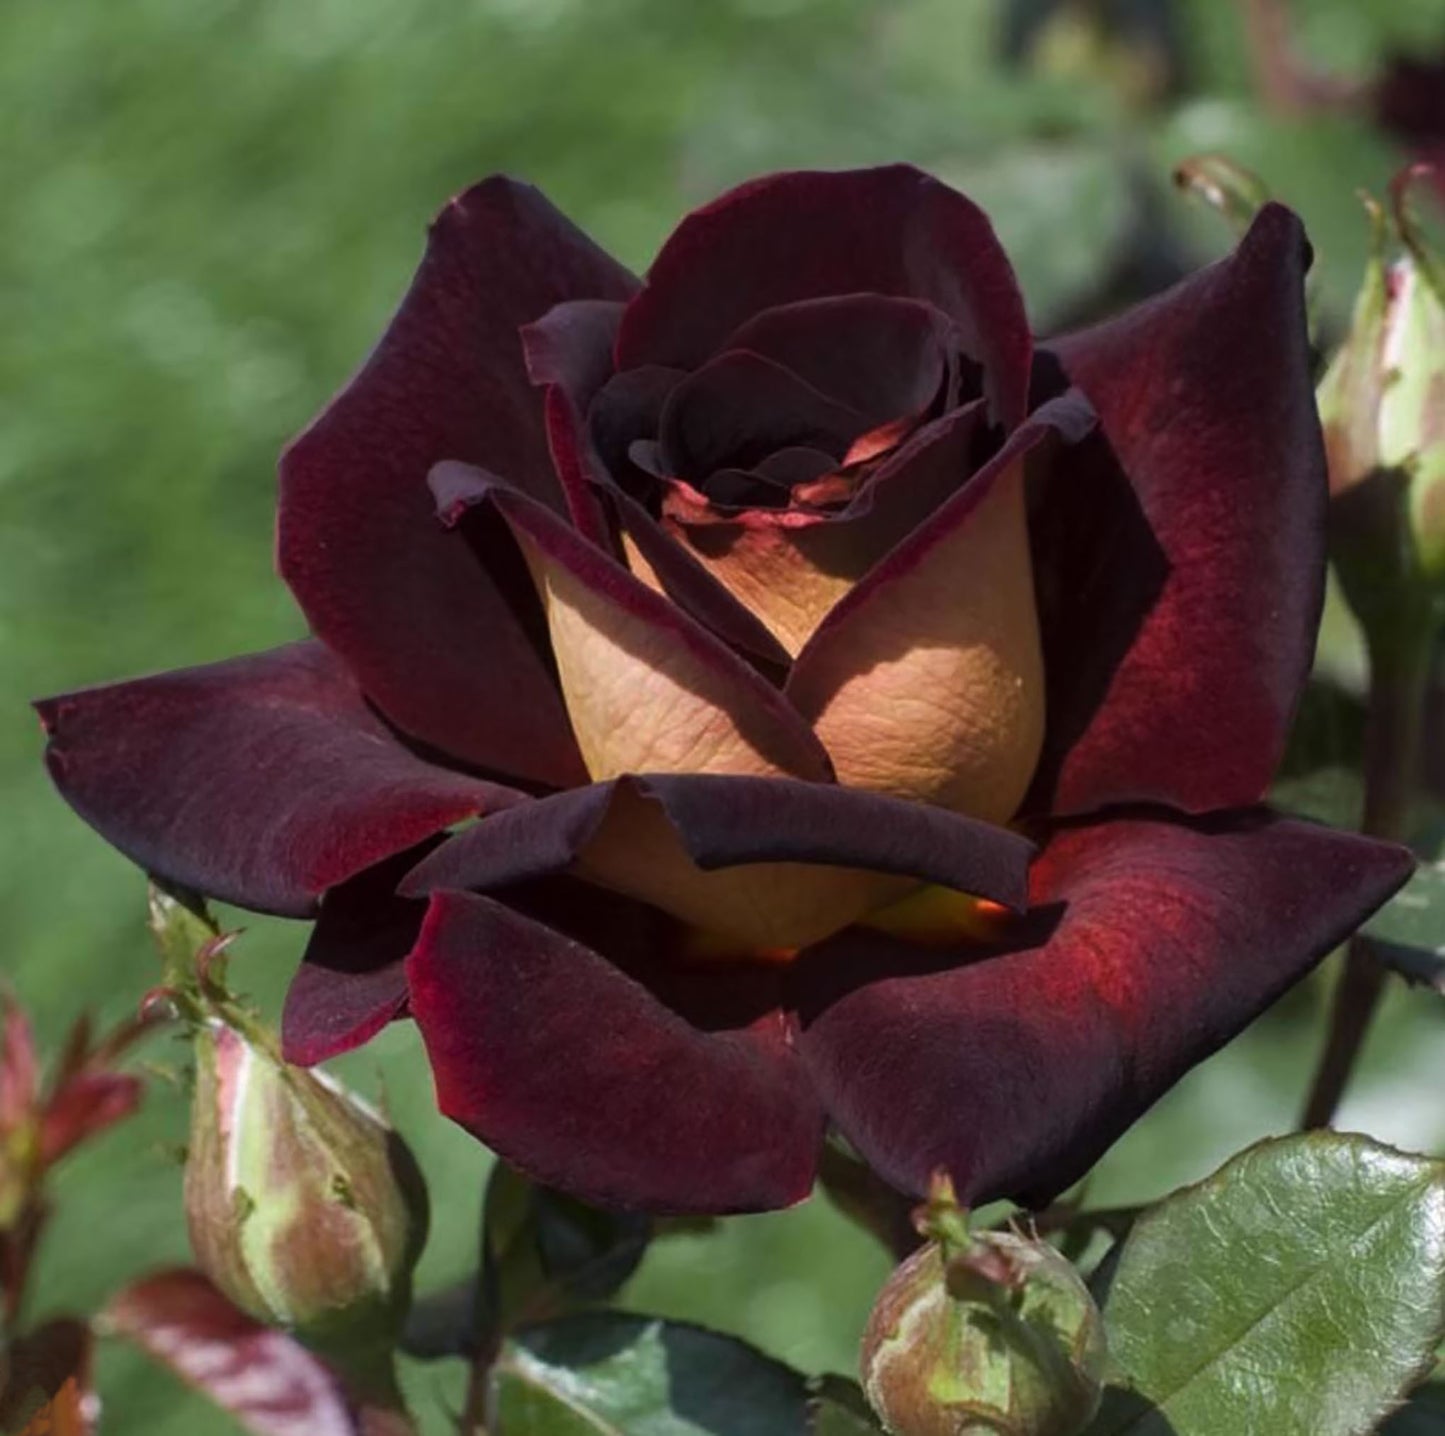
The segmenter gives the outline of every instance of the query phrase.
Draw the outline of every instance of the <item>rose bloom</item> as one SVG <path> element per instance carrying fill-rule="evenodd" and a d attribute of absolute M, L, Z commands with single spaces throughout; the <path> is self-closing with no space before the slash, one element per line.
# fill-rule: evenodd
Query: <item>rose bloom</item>
<path fill-rule="evenodd" d="M 1276 816 L 1261 806 L 1309 668 L 1323 592 L 1326 486 L 1301 299 L 1308 250 L 1294 215 L 1268 206 L 1234 255 L 1111 323 L 1036 348 L 1011 266 L 979 209 L 934 178 L 899 165 L 861 172 L 780 174 L 744 185 L 687 217 L 640 282 L 527 186 L 492 178 L 452 201 L 435 222 L 419 273 L 375 353 L 282 459 L 278 561 L 314 636 L 279 650 L 42 701 L 52 775 L 69 803 L 116 847 L 160 877 L 250 909 L 317 920 L 283 1014 L 286 1053 L 307 1064 L 355 1046 L 404 1013 L 420 1026 L 443 1110 L 527 1174 L 597 1202 L 672 1212 L 770 1209 L 805 1196 L 829 1125 L 893 1185 L 917 1193 L 944 1166 L 966 1201 L 1045 1198 L 1073 1181 L 1162 1092 L 1296 981 L 1407 877 L 1403 849 Z"/>

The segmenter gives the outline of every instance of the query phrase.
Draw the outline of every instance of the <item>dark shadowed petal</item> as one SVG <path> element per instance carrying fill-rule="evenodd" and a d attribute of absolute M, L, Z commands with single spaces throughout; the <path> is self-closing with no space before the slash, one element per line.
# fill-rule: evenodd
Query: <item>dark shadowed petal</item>
<path fill-rule="evenodd" d="M 781 673 L 789 662 L 789 655 L 763 622 L 714 575 L 688 546 L 671 537 L 645 507 L 620 489 L 612 490 L 607 499 L 617 517 L 630 570 L 666 596 L 768 675 Z"/>
<path fill-rule="evenodd" d="M 1345 936 L 1406 879 L 1413 862 L 1402 848 L 1254 811 L 1195 820 L 1135 815 L 1058 832 L 1037 859 L 1031 878 L 1031 909 L 1011 947 L 925 949 L 853 930 L 802 956 L 793 969 L 800 1020 L 799 1049 L 835 1122 L 879 1173 L 905 1190 L 923 1192 L 935 1167 L 949 1169 L 965 1202 L 1003 1196 L 1045 1200 L 1075 1181 L 1138 1116 L 1190 1068 L 1232 1037 Z"/>
<path fill-rule="evenodd" d="M 802 1199 L 810 1190 L 822 1124 L 817 1104 L 791 1051 L 776 1000 L 776 977 L 764 968 L 667 973 L 671 951 L 623 953 L 628 972 L 595 950 L 484 896 L 438 893 L 407 965 L 412 1010 L 428 1049 L 441 1109 L 529 1176 L 598 1204 L 663 1212 L 721 1212 L 778 1208 Z M 664 984 L 665 998 L 650 988 L 649 977 Z"/>
<path fill-rule="evenodd" d="M 289 1063 L 310 1066 L 363 1044 L 403 1012 L 407 1000 L 403 960 L 415 942 L 426 907 L 426 902 L 399 897 L 396 890 L 401 879 L 437 846 L 435 838 L 360 873 L 326 893 L 301 964 L 288 987 L 281 1022 L 283 1053 Z"/>
<path fill-rule="evenodd" d="M 433 483 L 442 517 L 456 524 L 469 514 L 500 515 L 522 548 L 544 601 L 561 686 L 577 740 L 591 776 L 601 779 L 632 771 L 780 772 L 818 780 L 832 776 L 827 757 L 815 735 L 781 694 L 723 642 L 602 550 L 589 543 L 543 505 L 478 469 L 445 463 L 434 470 Z"/>
<path fill-rule="evenodd" d="M 1279 206 L 1268 206 L 1233 256 L 1112 322 L 1058 342 L 1055 348 L 1066 377 L 1084 391 L 1100 415 L 1103 440 L 1075 470 L 1060 468 L 1042 492 L 1031 524 L 1049 694 L 1048 736 L 1032 806 L 1057 812 L 1081 812 L 1120 801 L 1162 801 L 1194 812 L 1258 800 L 1274 772 L 1312 656 L 1325 572 L 1326 467 L 1312 392 L 1302 284 L 1308 253 L 1298 219 Z"/>
<path fill-rule="evenodd" d="M 758 947 L 794 946 L 845 925 L 901 891 L 891 878 L 931 882 L 1017 907 L 1023 899 L 1030 845 L 1018 835 L 932 807 L 836 786 L 781 779 L 654 773 L 578 789 L 489 817 L 456 835 L 420 864 L 401 886 L 411 896 L 443 888 L 492 890 L 520 881 L 575 869 L 698 925 Z"/>
<path fill-rule="evenodd" d="M 686 375 L 681 370 L 656 366 L 645 366 L 614 375 L 598 393 L 588 409 L 587 420 L 588 433 L 601 468 L 596 477 L 599 482 L 614 481 L 626 487 L 632 445 L 640 441 L 655 442 L 667 398 Z"/>
<path fill-rule="evenodd" d="M 621 305 L 599 301 L 574 301 L 560 305 L 522 332 L 532 380 L 547 386 L 546 415 L 549 444 L 575 526 L 601 548 L 611 552 L 616 531 L 630 569 L 759 666 L 774 672 L 788 660 L 768 631 L 682 548 L 668 538 L 626 484 L 629 451 L 638 444 L 654 445 L 663 405 L 682 372 L 643 369 L 616 376 L 611 373 L 612 347 Z M 832 467 L 831 457 L 822 455 L 824 467 Z"/>
<path fill-rule="evenodd" d="M 730 350 L 688 375 L 672 390 L 662 412 L 659 432 L 660 456 L 670 475 L 702 484 L 713 471 L 725 467 L 749 469 L 780 448 L 805 445 L 824 449 L 841 462 L 854 438 L 869 427 L 867 417 L 831 399 L 773 360 L 741 350 Z"/>
<path fill-rule="evenodd" d="M 364 368 L 282 458 L 278 563 L 316 633 L 347 661 L 367 693 L 407 733 L 472 764 L 561 785 L 579 778 L 580 767 L 544 657 L 518 620 L 517 608 L 534 602 L 515 569 L 479 564 L 465 541 L 437 526 L 425 479 L 431 466 L 444 458 L 486 464 L 557 508 L 562 504 L 544 433 L 541 396 L 527 377 L 518 329 L 566 299 L 625 299 L 636 282 L 531 188 L 493 178 L 453 200 L 434 223 L 425 257 L 401 308 Z"/>
<path fill-rule="evenodd" d="M 108 841 L 148 871 L 198 892 L 256 910 L 296 916 L 310 915 L 321 892 L 462 818 L 524 800 L 523 793 L 424 762 L 399 743 L 369 708 L 339 660 L 316 642 L 302 642 L 261 654 L 46 699 L 36 705 L 50 739 L 46 762 L 63 797 Z"/>
<path fill-rule="evenodd" d="M 611 552 L 616 530 L 628 567 L 643 581 L 663 593 L 756 666 L 775 673 L 789 660 L 768 630 L 684 549 L 665 535 L 645 505 L 633 494 L 628 472 L 634 445 L 655 445 L 665 399 L 683 376 L 680 371 L 643 369 L 610 376 L 611 348 L 618 307 L 587 300 L 562 305 L 524 331 L 530 369 L 536 381 L 548 384 L 547 415 L 549 441 L 577 528 L 601 547 Z M 821 455 L 825 467 L 832 467 L 831 456 Z"/>
<path fill-rule="evenodd" d="M 1094 415 L 1077 394 L 1070 394 L 1038 409 L 997 454 L 899 543 L 831 608 L 798 654 L 784 690 L 823 738 L 842 783 L 940 804 L 996 823 L 1012 819 L 1033 775 L 1044 730 L 1045 679 L 1040 652 L 1024 498 L 1025 473 L 1057 458 L 1089 431 Z"/>
<path fill-rule="evenodd" d="M 651 363 L 692 369 L 709 357 L 744 320 L 776 306 L 827 296 L 872 293 L 926 300 L 958 324 L 962 350 L 984 366 L 984 386 L 995 418 L 1012 426 L 1026 411 L 1031 338 L 1013 271 L 982 211 L 958 193 L 908 165 L 869 170 L 786 173 L 754 180 L 691 214 L 669 238 L 650 269 L 644 289 L 628 307 L 618 339 L 617 358 L 620 370 Z"/>
<path fill-rule="evenodd" d="M 607 525 L 594 488 L 600 462 L 591 443 L 585 417 L 594 398 L 612 376 L 612 353 L 623 307 L 619 301 L 585 300 L 564 301 L 521 331 L 529 378 L 545 389 L 544 416 L 553 465 L 573 524 L 593 542 L 610 547 Z"/>
<path fill-rule="evenodd" d="M 871 426 L 926 410 L 940 393 L 947 370 L 950 325 L 944 315 L 927 303 L 875 294 L 858 294 L 809 300 L 764 311 L 743 324 L 726 341 L 727 350 L 747 350 L 776 361 L 831 398 L 865 416 Z"/>

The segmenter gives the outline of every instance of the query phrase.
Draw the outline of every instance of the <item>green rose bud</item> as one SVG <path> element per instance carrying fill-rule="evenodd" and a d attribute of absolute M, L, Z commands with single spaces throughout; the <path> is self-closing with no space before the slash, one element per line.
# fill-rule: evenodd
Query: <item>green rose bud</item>
<path fill-rule="evenodd" d="M 185 1202 L 191 1242 L 199 1265 L 232 1301 L 259 1320 L 288 1330 L 344 1363 L 348 1356 L 390 1348 L 409 1306 L 411 1275 L 426 1234 L 426 1199 L 421 1177 L 407 1148 L 378 1114 L 323 1074 L 284 1064 L 263 1043 L 214 1018 L 196 1029 L 197 1080 L 185 1180 Z"/>
<path fill-rule="evenodd" d="M 1425 167 L 1416 167 L 1395 180 L 1393 215 L 1368 202 L 1375 229 L 1374 249 L 1353 313 L 1350 329 L 1320 385 L 1318 399 L 1328 455 L 1330 487 L 1338 508 L 1350 511 L 1347 524 L 1337 523 L 1337 556 L 1348 591 L 1354 567 L 1359 572 L 1354 589 L 1381 588 L 1395 570 L 1395 585 L 1425 581 L 1435 587 L 1445 575 L 1445 272 L 1410 218 L 1405 204 L 1408 187 Z M 1387 252 L 1396 238 L 1401 253 L 1390 259 Z"/>
<path fill-rule="evenodd" d="M 881 1292 L 865 1332 L 862 1351 L 863 1385 L 870 1401 L 893 1436 L 1074 1436 L 1092 1420 L 1100 1401 L 1106 1354 L 1102 1318 L 1073 1266 L 1049 1244 L 1007 1231 L 967 1233 L 961 1212 L 938 1222 L 939 1201 L 936 1194 L 920 1226 L 936 1237 L 898 1267 Z"/>

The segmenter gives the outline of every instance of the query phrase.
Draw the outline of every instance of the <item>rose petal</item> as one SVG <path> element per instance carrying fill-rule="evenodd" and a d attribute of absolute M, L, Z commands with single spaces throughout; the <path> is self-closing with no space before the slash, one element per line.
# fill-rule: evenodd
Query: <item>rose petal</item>
<path fill-rule="evenodd" d="M 311 915 L 321 892 L 462 818 L 524 799 L 518 791 L 435 766 L 404 748 L 374 715 L 339 661 L 317 642 L 303 642 L 248 657 L 46 699 L 35 704 L 50 738 L 46 762 L 61 794 L 105 839 L 145 869 L 187 888 L 255 910 L 295 916 Z"/>
<path fill-rule="evenodd" d="M 282 457 L 278 563 L 316 633 L 347 661 L 368 694 L 407 733 L 472 764 L 560 785 L 583 775 L 545 658 L 518 621 L 516 605 L 533 603 L 523 575 L 480 567 L 464 541 L 437 526 L 425 481 L 432 464 L 450 458 L 491 465 L 554 506 L 561 502 L 544 435 L 540 401 L 526 374 L 517 328 L 567 298 L 625 299 L 636 282 L 531 188 L 494 178 L 455 198 L 435 221 L 423 263 L 391 326 L 361 372 Z"/>
<path fill-rule="evenodd" d="M 927 880 L 1016 907 L 1022 900 L 1029 845 L 1017 835 L 926 806 L 839 787 L 779 779 L 674 774 L 636 777 L 555 795 L 473 825 L 445 843 L 402 882 L 401 891 L 412 897 L 441 888 L 490 889 L 556 872 L 577 871 L 754 950 L 793 947 L 821 937 L 895 896 L 913 883 Z"/>
<path fill-rule="evenodd" d="M 726 468 L 749 469 L 779 449 L 799 445 L 814 446 L 833 454 L 840 464 L 853 439 L 870 427 L 865 416 L 830 399 L 774 360 L 741 350 L 729 350 L 691 373 L 673 388 L 661 413 L 659 433 L 660 453 L 669 475 L 684 478 L 700 486 L 715 470 Z"/>
<path fill-rule="evenodd" d="M 611 490 L 607 500 L 616 515 L 628 568 L 645 584 L 666 596 L 767 675 L 782 673 L 790 662 L 788 653 L 765 624 L 722 584 L 687 546 L 674 540 L 641 504 L 620 489 Z"/>
<path fill-rule="evenodd" d="M 927 409 L 939 395 L 948 368 L 945 344 L 951 328 L 945 316 L 927 303 L 873 294 L 855 294 L 807 300 L 766 310 L 746 322 L 725 341 L 727 350 L 747 350 L 781 364 L 818 391 L 864 416 L 871 428 Z"/>
<path fill-rule="evenodd" d="M 820 735 L 844 784 L 940 804 L 993 822 L 1010 818 L 1030 784 L 1043 735 L 1044 679 L 1036 622 L 1024 502 L 1024 470 L 1060 443 L 1076 442 L 1093 422 L 1088 406 L 1073 395 L 1040 408 L 995 457 L 846 594 L 826 616 L 798 655 L 784 690 Z"/>
<path fill-rule="evenodd" d="M 285 1061 L 308 1067 L 362 1045 L 403 1012 L 407 1001 L 403 960 L 413 945 L 425 912 L 425 902 L 398 897 L 396 889 L 403 877 L 438 846 L 433 839 L 363 871 L 326 894 L 301 963 L 288 988 L 282 1013 L 281 1036 Z"/>
<path fill-rule="evenodd" d="M 596 547 L 587 543 L 542 505 L 479 471 L 459 465 L 440 465 L 433 478 L 441 511 L 453 519 L 484 500 L 499 512 L 523 548 L 544 602 L 560 679 L 579 746 L 594 779 L 631 771 L 783 773 L 818 779 L 829 777 L 827 758 L 816 738 L 778 691 L 709 632 Z"/>
<path fill-rule="evenodd" d="M 800 1014 L 799 1049 L 835 1122 L 875 1169 L 902 1189 L 922 1193 L 934 1169 L 946 1167 L 968 1204 L 1008 1195 L 1037 1202 L 1069 1186 L 1151 1104 L 1191 1067 L 1229 1040 L 1342 939 L 1408 877 L 1413 861 L 1404 849 L 1255 811 L 1190 821 L 1157 813 L 1061 830 L 1041 853 L 1031 875 L 1031 912 L 1009 944 L 991 949 L 965 943 L 949 951 L 922 948 L 854 930 L 806 954 L 791 968 Z"/>
<path fill-rule="evenodd" d="M 962 195 L 910 166 L 898 165 L 868 170 L 784 173 L 751 181 L 694 212 L 673 232 L 650 269 L 644 289 L 628 306 L 617 341 L 617 367 L 624 370 L 648 363 L 694 369 L 749 317 L 777 306 L 825 296 L 870 293 L 919 299 L 932 304 L 958 324 L 962 349 L 984 366 L 984 386 L 995 420 L 1013 426 L 1026 413 L 1031 337 L 1013 271 L 984 214 Z"/>
<path fill-rule="evenodd" d="M 1272 778 L 1311 662 L 1325 573 L 1325 462 L 1313 398 L 1302 286 L 1308 253 L 1298 219 L 1278 206 L 1268 206 L 1233 255 L 1119 319 L 1057 343 L 1063 369 L 1095 405 L 1118 468 L 1097 450 L 1075 470 L 1057 469 L 1032 523 L 1049 694 L 1048 738 L 1031 807 L 1076 813 L 1130 800 L 1163 801 L 1191 811 L 1255 802 Z"/>
<path fill-rule="evenodd" d="M 797 655 L 829 612 L 852 586 L 965 481 L 972 468 L 971 455 L 983 417 L 982 400 L 954 411 L 918 432 L 903 448 L 883 462 L 854 502 L 839 514 L 802 514 L 795 510 L 772 514 L 753 512 L 728 517 L 676 490 L 664 504 L 665 526 L 709 572 L 766 626 L 787 654 Z"/>
<path fill-rule="evenodd" d="M 612 353 L 623 307 L 620 302 L 584 299 L 563 302 L 520 331 L 529 376 L 533 384 L 545 387 L 544 413 L 550 452 L 570 516 L 578 531 L 605 548 L 609 545 L 607 529 L 592 485 L 596 477 L 596 461 L 585 425 L 585 414 L 596 395 L 612 376 Z"/>
<path fill-rule="evenodd" d="M 440 1109 L 531 1177 L 600 1205 L 663 1212 L 721 1212 L 775 1208 L 801 1200 L 811 1188 L 822 1117 L 792 1053 L 776 1002 L 775 978 L 765 969 L 668 974 L 668 953 L 626 952 L 627 973 L 596 951 L 485 897 L 439 892 L 408 964 L 412 1008 L 430 1056 Z M 648 977 L 665 985 L 665 999 L 648 989 Z"/>
<path fill-rule="evenodd" d="M 613 375 L 588 406 L 586 421 L 594 452 L 601 466 L 594 476 L 599 483 L 617 483 L 625 488 L 631 448 L 637 441 L 656 441 L 663 410 L 670 395 L 686 375 L 680 370 L 655 366 L 645 366 Z M 643 495 L 655 493 L 655 486 L 649 482 Z"/>

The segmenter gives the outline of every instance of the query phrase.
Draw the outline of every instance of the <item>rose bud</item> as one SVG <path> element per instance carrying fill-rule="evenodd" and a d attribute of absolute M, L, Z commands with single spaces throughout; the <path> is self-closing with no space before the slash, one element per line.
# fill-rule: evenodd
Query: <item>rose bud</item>
<path fill-rule="evenodd" d="M 1401 175 L 1393 185 L 1393 217 L 1370 202 L 1376 238 L 1347 336 L 1320 384 L 1318 398 L 1327 447 L 1330 486 L 1336 514 L 1335 551 L 1347 592 L 1369 628 L 1376 609 L 1383 624 L 1399 623 L 1399 596 L 1421 595 L 1445 574 L 1445 314 L 1445 273 L 1405 211 L 1406 189 L 1427 171 L 1419 165 Z M 1387 259 L 1392 229 L 1403 252 Z"/>
<path fill-rule="evenodd" d="M 860 1367 L 867 1396 L 894 1436 L 1073 1436 L 1091 1421 L 1100 1403 L 1106 1350 L 1102 1317 L 1073 1265 L 1046 1242 L 1005 1231 L 970 1232 L 945 1180 L 940 1200 L 938 1183 L 919 1229 L 933 1238 L 898 1267 L 880 1292 L 864 1335 Z"/>
<path fill-rule="evenodd" d="M 426 1193 L 414 1160 L 396 1133 L 369 1107 L 323 1074 L 284 1064 L 258 1041 L 214 1019 L 196 1030 L 197 1077 L 185 1181 L 185 1203 L 191 1243 L 199 1266 L 234 1303 L 261 1321 L 286 1329 L 340 1359 L 390 1346 L 409 1305 L 411 1276 L 426 1234 Z"/>

